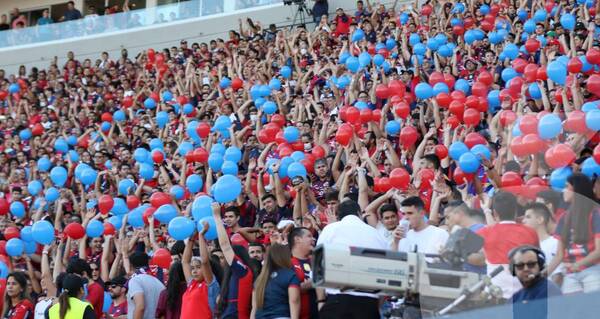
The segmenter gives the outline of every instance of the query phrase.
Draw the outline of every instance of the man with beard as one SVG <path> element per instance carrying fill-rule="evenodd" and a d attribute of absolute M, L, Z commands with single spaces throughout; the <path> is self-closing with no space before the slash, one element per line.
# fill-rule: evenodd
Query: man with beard
<path fill-rule="evenodd" d="M 126 285 L 127 281 L 125 277 L 119 276 L 105 283 L 111 297 L 112 302 L 107 313 L 106 314 L 108 319 L 123 319 L 127 318 L 127 303 L 126 296 L 127 290 Z"/>

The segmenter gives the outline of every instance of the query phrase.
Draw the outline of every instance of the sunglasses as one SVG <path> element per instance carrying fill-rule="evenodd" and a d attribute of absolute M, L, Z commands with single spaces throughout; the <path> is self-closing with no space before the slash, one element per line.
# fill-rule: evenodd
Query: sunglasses
<path fill-rule="evenodd" d="M 109 287 L 109 288 L 114 289 L 118 287 L 122 287 L 119 285 L 115 284 L 111 284 Z"/>
<path fill-rule="evenodd" d="M 536 261 L 530 261 L 532 262 L 522 263 L 518 263 L 514 265 L 517 270 L 523 270 L 526 265 L 528 269 L 534 269 L 538 264 L 538 262 Z"/>

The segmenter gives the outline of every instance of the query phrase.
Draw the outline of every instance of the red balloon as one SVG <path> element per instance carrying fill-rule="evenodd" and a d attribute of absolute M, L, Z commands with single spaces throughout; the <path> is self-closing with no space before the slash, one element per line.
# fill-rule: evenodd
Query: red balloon
<path fill-rule="evenodd" d="M 446 73 L 442 76 L 444 76 L 444 81 L 449 88 L 453 88 L 456 80 L 451 74 L 447 73 Z"/>
<path fill-rule="evenodd" d="M 477 78 L 477 82 L 479 82 L 487 86 L 489 86 L 493 84 L 493 75 L 487 71 L 485 71 L 485 70 L 481 72 Z"/>
<path fill-rule="evenodd" d="M 268 134 L 271 136 L 272 136 L 273 140 L 277 133 L 281 128 L 274 123 L 267 123 L 263 128 L 266 132 Z"/>
<path fill-rule="evenodd" d="M 98 200 L 98 207 L 101 214 L 108 214 L 109 211 L 113 208 L 114 202 L 113 198 L 109 195 L 101 195 L 99 199 Z"/>
<path fill-rule="evenodd" d="M 519 123 L 519 127 L 522 133 L 525 134 L 537 134 L 538 132 L 538 120 L 535 115 L 531 114 L 525 114 L 521 119 Z"/>
<path fill-rule="evenodd" d="M 435 97 L 436 102 L 438 103 L 439 107 L 444 108 L 448 108 L 452 100 L 449 94 L 442 92 Z"/>
<path fill-rule="evenodd" d="M 491 22 L 486 19 L 480 22 L 480 25 L 483 30 L 487 32 L 491 31 L 494 27 L 493 21 Z M 453 26 L 453 28 L 453 33 L 455 30 Z"/>
<path fill-rule="evenodd" d="M 444 76 L 444 74 L 438 71 L 433 71 L 429 77 L 429 83 L 432 87 L 433 86 L 438 83 L 442 83 L 445 81 Z"/>
<path fill-rule="evenodd" d="M 528 52 L 533 53 L 539 50 L 540 46 L 540 42 L 537 39 L 531 38 L 527 40 L 525 44 L 525 48 Z"/>
<path fill-rule="evenodd" d="M 471 96 L 468 96 L 465 102 L 466 109 L 467 108 L 479 109 L 480 98 L 479 97 L 474 95 L 469 95 Z"/>
<path fill-rule="evenodd" d="M 474 24 L 475 23 L 473 19 L 474 18 L 468 17 L 464 19 L 463 22 L 464 27 L 468 29 L 469 28 L 471 28 Z"/>
<path fill-rule="evenodd" d="M 520 94 L 522 87 L 525 82 L 523 78 L 521 77 L 515 77 L 510 81 L 509 90 L 513 96 L 518 96 L 518 94 Z"/>
<path fill-rule="evenodd" d="M 463 35 L 465 31 L 463 26 L 459 25 L 456 25 L 452 27 L 452 32 L 454 35 L 461 36 Z M 484 21 L 481 23 L 482 29 L 484 29 L 485 30 L 486 28 L 488 29 L 492 26 Z M 490 31 L 488 30 L 486 30 L 486 31 Z"/>
<path fill-rule="evenodd" d="M 103 235 L 107 236 L 108 235 L 114 235 L 116 232 L 115 226 L 112 224 L 108 222 L 105 222 L 104 224 L 104 228 Z"/>
<path fill-rule="evenodd" d="M 158 93 L 157 92 L 153 92 L 150 94 L 150 98 L 154 100 L 154 101 L 158 103 L 160 101 L 160 97 Z"/>
<path fill-rule="evenodd" d="M 487 145 L 487 142 L 485 138 L 478 133 L 474 132 L 473 132 L 466 134 L 464 142 L 465 144 L 469 149 L 478 144 Z"/>
<path fill-rule="evenodd" d="M 528 150 L 523 146 L 522 141 L 522 136 L 514 137 L 510 144 L 510 148 L 512 153 L 516 156 L 518 157 L 522 157 L 528 154 Z"/>
<path fill-rule="evenodd" d="M 568 72 L 573 73 L 578 73 L 582 70 L 583 66 L 583 64 L 579 58 L 580 57 L 574 57 L 570 59 L 567 65 L 567 68 Z"/>
<path fill-rule="evenodd" d="M 177 99 L 178 104 L 182 106 L 188 103 L 188 98 L 186 96 L 182 95 L 183 96 L 178 96 Z"/>
<path fill-rule="evenodd" d="M 468 127 L 473 127 L 480 123 L 481 118 L 480 113 L 479 111 L 473 108 L 468 108 L 468 109 L 464 111 L 463 118 L 463 119 L 465 123 Z"/>
<path fill-rule="evenodd" d="M 144 211 L 143 216 L 143 220 L 145 225 L 149 225 L 149 221 L 148 218 L 154 214 L 156 210 L 156 208 L 154 207 L 149 207 Z M 154 224 L 155 227 L 157 227 L 161 224 L 160 223 L 159 221 L 155 219 L 153 224 Z"/>
<path fill-rule="evenodd" d="M 501 178 L 501 187 L 512 187 L 519 186 L 523 185 L 523 180 L 519 174 L 515 172 L 510 171 L 505 173 L 504 173 Z"/>
<path fill-rule="evenodd" d="M 511 110 L 502 110 L 500 114 L 500 124 L 504 127 L 506 127 L 513 123 L 516 120 L 517 116 L 515 112 Z"/>
<path fill-rule="evenodd" d="M 440 160 L 445 159 L 448 155 L 448 150 L 446 146 L 441 144 L 439 144 L 435 146 L 434 150 L 435 154 Z"/>
<path fill-rule="evenodd" d="M 138 197 L 134 195 L 128 195 L 126 198 L 126 202 L 127 206 L 130 210 L 135 208 L 139 206 L 140 205 L 140 201 Z"/>
<path fill-rule="evenodd" d="M 574 110 L 568 114 L 567 119 L 563 126 L 565 130 L 570 132 L 585 133 L 587 130 L 586 122 L 585 121 L 586 113 L 580 110 Z"/>
<path fill-rule="evenodd" d="M 406 126 L 401 129 L 401 131 L 399 136 L 400 144 L 405 148 L 407 148 L 413 145 L 414 145 L 418 138 L 418 134 L 417 129 L 411 126 Z"/>
<path fill-rule="evenodd" d="M 272 142 L 273 142 L 274 137 L 273 135 L 269 135 L 266 130 L 263 129 L 258 132 L 258 136 L 257 137 L 260 143 L 264 144 L 268 144 Z"/>
<path fill-rule="evenodd" d="M 470 174 L 464 173 L 461 168 L 457 166 L 454 171 L 453 176 L 453 178 L 454 182 L 458 185 L 463 185 L 466 178 L 467 182 L 471 182 L 474 178 L 474 174 Z"/>
<path fill-rule="evenodd" d="M 460 124 L 460 121 L 456 116 L 452 115 L 450 116 L 449 116 L 447 120 L 448 124 L 450 124 L 451 128 L 454 129 Z"/>
<path fill-rule="evenodd" d="M 280 127 L 284 127 L 286 122 L 286 121 L 283 115 L 281 114 L 273 114 L 271 117 L 271 122 L 276 124 Z"/>
<path fill-rule="evenodd" d="M 403 189 L 403 190 L 407 189 L 410 183 L 410 174 L 403 168 L 396 168 L 392 170 L 390 174 L 389 181 L 392 187 L 398 189 Z"/>
<path fill-rule="evenodd" d="M 588 78 L 586 86 L 586 89 L 590 92 L 597 96 L 600 96 L 600 75 L 594 74 Z"/>
<path fill-rule="evenodd" d="M 471 91 L 473 96 L 481 97 L 485 97 L 487 98 L 488 91 L 488 87 L 489 85 L 484 84 L 486 83 L 479 82 L 475 82 L 472 86 Z"/>
<path fill-rule="evenodd" d="M 596 163 L 600 163 L 600 144 L 599 144 L 594 148 L 593 152 L 593 156 Z"/>
<path fill-rule="evenodd" d="M 539 67 L 537 70 L 537 75 L 536 73 L 537 80 L 539 80 L 546 81 L 548 78 L 547 74 L 546 69 L 545 67 Z"/>
<path fill-rule="evenodd" d="M 150 198 L 150 202 L 153 207 L 158 208 L 163 205 L 172 203 L 171 202 L 171 196 L 165 193 L 161 192 L 156 192 L 152 194 Z"/>
<path fill-rule="evenodd" d="M 432 12 L 433 9 L 432 8 L 429 4 L 426 4 L 422 6 L 421 11 L 421 15 L 425 16 L 429 16 Z"/>
<path fill-rule="evenodd" d="M 152 157 L 153 162 L 157 164 L 161 164 L 164 160 L 164 156 L 162 152 L 158 150 L 154 150 L 151 155 Z"/>
<path fill-rule="evenodd" d="M 44 132 L 44 128 L 40 123 L 36 123 L 33 127 L 31 131 L 33 136 L 39 136 L 43 134 Z"/>
<path fill-rule="evenodd" d="M 206 163 L 208 159 L 209 155 L 207 151 L 203 148 L 199 148 L 193 151 L 193 152 L 195 159 L 196 162 L 201 163 Z"/>
<path fill-rule="evenodd" d="M 164 269 L 168 269 L 170 266 L 172 261 L 172 257 L 171 256 L 170 251 L 164 248 L 160 248 L 155 251 L 153 256 L 149 263 L 150 265 L 154 265 Z"/>
<path fill-rule="evenodd" d="M 401 118 L 404 119 L 405 119 L 409 116 L 410 112 L 410 106 L 405 102 L 403 101 L 399 103 L 394 105 L 394 110 L 396 115 Z"/>
<path fill-rule="evenodd" d="M 4 198 L 0 198 L 0 215 L 4 215 L 8 214 L 9 210 L 9 205 L 8 201 Z"/>
<path fill-rule="evenodd" d="M 563 167 L 569 165 L 576 159 L 576 155 L 574 151 L 573 151 L 571 147 L 565 144 L 557 144 L 546 151 L 545 156 L 545 160 L 548 165 L 552 168 L 558 168 Z"/>
<path fill-rule="evenodd" d="M 313 148 L 311 152 L 313 156 L 317 159 L 320 159 L 325 157 L 325 150 L 322 146 L 318 145 L 314 147 Z"/>
<path fill-rule="evenodd" d="M 134 102 L 132 97 L 130 96 L 125 96 L 122 101 L 122 105 L 127 108 L 132 106 Z"/>
<path fill-rule="evenodd" d="M 286 143 L 286 140 L 284 136 L 283 131 L 278 131 L 275 137 L 275 142 L 278 144 Z"/>
<path fill-rule="evenodd" d="M 8 228 L 7 226 L 4 232 L 4 237 L 7 241 L 13 238 L 19 238 L 20 236 L 20 232 L 18 228 L 13 226 L 9 226 Z"/>
<path fill-rule="evenodd" d="M 304 145 L 301 140 L 297 140 L 296 142 L 290 144 L 293 150 L 296 151 L 304 151 Z"/>
<path fill-rule="evenodd" d="M 350 123 L 356 123 L 359 121 L 360 117 L 360 111 L 355 107 L 351 106 L 347 108 L 346 113 L 346 121 Z"/>
<path fill-rule="evenodd" d="M 459 90 L 454 90 L 450 95 L 453 101 L 457 101 L 463 103 L 466 101 L 466 97 L 465 93 Z"/>
<path fill-rule="evenodd" d="M 420 189 L 426 189 L 431 188 L 432 182 L 434 180 L 435 176 L 435 172 L 431 169 L 421 169 L 418 174 L 421 180 Z"/>
<path fill-rule="evenodd" d="M 391 95 L 399 96 L 400 98 L 403 97 L 406 91 L 406 86 L 402 81 L 398 80 L 393 80 L 389 82 L 388 87 Z"/>
<path fill-rule="evenodd" d="M 280 157 L 284 157 L 289 156 L 293 153 L 294 150 L 292 148 L 289 144 L 279 144 L 278 149 L 278 150 Z"/>
<path fill-rule="evenodd" d="M 458 119 L 462 119 L 465 107 L 464 102 L 463 102 L 455 100 L 451 102 L 449 108 L 450 113 L 454 114 Z"/>
<path fill-rule="evenodd" d="M 385 193 L 386 192 L 392 188 L 392 186 L 388 177 L 383 177 L 378 180 L 378 182 L 380 191 Z"/>
<path fill-rule="evenodd" d="M 344 146 L 347 146 L 349 143 L 352 137 L 352 132 L 348 132 L 347 130 L 343 130 L 339 129 L 336 133 L 335 138 L 338 143 Z"/>
<path fill-rule="evenodd" d="M 10 263 L 10 259 L 6 256 L 6 241 L 4 240 L 0 240 L 0 261 L 6 262 L 4 263 L 7 265 L 11 264 Z"/>
<path fill-rule="evenodd" d="M 5 100 L 7 98 L 8 94 L 8 92 L 3 90 L 0 90 L 0 100 Z"/>
<path fill-rule="evenodd" d="M 537 79 L 538 64 L 531 63 L 526 66 L 523 73 L 526 81 L 530 83 L 533 82 L 535 82 Z"/>
<path fill-rule="evenodd" d="M 70 238 L 76 240 L 80 239 L 84 237 L 86 231 L 82 225 L 76 222 L 72 222 L 65 227 L 63 232 Z"/>
<path fill-rule="evenodd" d="M 243 81 L 239 78 L 234 78 L 231 83 L 231 85 L 232 89 L 236 91 L 243 87 Z"/>
<path fill-rule="evenodd" d="M 490 7 L 490 14 L 487 14 L 492 16 L 492 17 L 498 14 L 500 10 L 500 6 L 497 4 L 492 4 Z"/>
<path fill-rule="evenodd" d="M 380 109 L 376 109 L 372 112 L 373 120 L 373 121 L 378 122 L 381 120 L 381 111 Z"/>
<path fill-rule="evenodd" d="M 528 64 L 527 61 L 521 58 L 516 58 L 511 64 L 513 68 L 513 69 L 519 73 L 523 73 L 526 66 Z"/>
<path fill-rule="evenodd" d="M 204 138 L 208 137 L 208 136 L 210 133 L 211 128 L 209 124 L 205 122 L 200 122 L 197 126 L 196 131 L 199 137 Z"/>
<path fill-rule="evenodd" d="M 370 122 L 371 120 L 372 122 L 372 113 L 371 109 L 367 108 L 366 108 L 360 111 L 360 117 L 361 123 L 365 124 Z"/>
<path fill-rule="evenodd" d="M 592 48 L 588 50 L 586 54 L 586 59 L 589 63 L 594 64 L 600 64 L 600 50 L 599 50 L 595 48 Z"/>
<path fill-rule="evenodd" d="M 113 121 L 113 119 L 112 114 L 111 114 L 107 112 L 106 112 L 101 115 L 101 120 L 105 122 L 109 122 L 109 123 Z"/>
<path fill-rule="evenodd" d="M 155 51 L 154 49 L 150 48 L 147 53 L 148 59 L 151 62 L 155 62 L 155 60 L 156 56 Z"/>
<path fill-rule="evenodd" d="M 378 84 L 376 87 L 376 96 L 380 99 L 387 99 L 390 95 L 391 92 L 390 91 L 387 85 L 383 84 Z"/>
<path fill-rule="evenodd" d="M 537 134 L 526 134 L 522 139 L 522 144 L 525 149 L 527 149 L 528 154 L 534 154 L 540 152 L 543 148 L 544 147 L 544 143 L 541 139 Z"/>

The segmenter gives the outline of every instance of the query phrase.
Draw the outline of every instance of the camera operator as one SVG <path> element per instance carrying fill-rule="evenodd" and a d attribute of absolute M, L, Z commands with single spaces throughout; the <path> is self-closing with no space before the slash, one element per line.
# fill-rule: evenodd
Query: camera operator
<path fill-rule="evenodd" d="M 328 1 L 326 0 L 314 0 L 315 4 L 313 6 L 312 11 L 313 19 L 314 23 L 318 24 L 320 21 L 323 15 L 328 16 Z"/>

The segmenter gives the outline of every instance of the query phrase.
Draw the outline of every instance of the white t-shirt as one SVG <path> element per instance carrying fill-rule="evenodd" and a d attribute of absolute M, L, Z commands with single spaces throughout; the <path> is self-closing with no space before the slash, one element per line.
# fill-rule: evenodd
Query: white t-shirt
<path fill-rule="evenodd" d="M 391 231 L 386 229 L 386 227 L 380 222 L 378 222 L 376 226 L 376 229 L 379 233 L 388 243 L 390 248 L 393 242 L 393 230 Z"/>
<path fill-rule="evenodd" d="M 439 254 L 440 250 L 444 247 L 449 236 L 449 232 L 434 226 L 430 225 L 418 232 L 413 229 L 409 230 L 405 238 L 401 239 L 398 248 L 399 251 L 404 252 L 414 252 L 415 250 L 420 253 L 431 254 Z"/>
<path fill-rule="evenodd" d="M 39 300 L 37 304 L 35 305 L 34 314 L 34 319 L 44 319 L 46 310 L 52 305 L 53 299 L 54 298 L 44 298 Z"/>
<path fill-rule="evenodd" d="M 544 253 L 546 261 L 546 267 L 550 264 L 557 253 L 558 247 L 558 239 L 552 236 L 550 236 L 544 240 L 540 242 L 541 249 Z M 562 262 L 555 270 L 551 275 L 559 274 L 564 272 L 564 267 Z"/>

